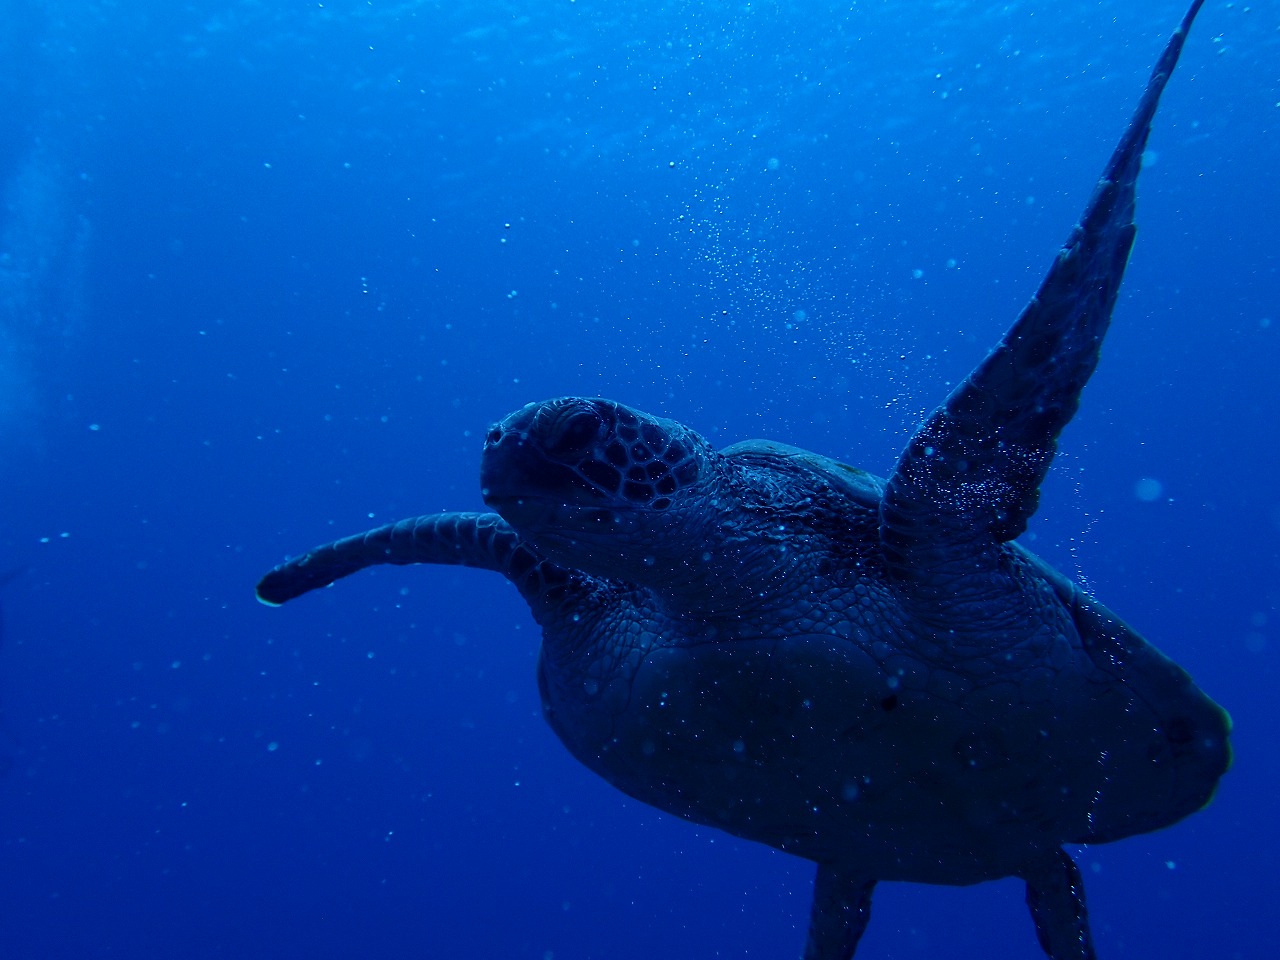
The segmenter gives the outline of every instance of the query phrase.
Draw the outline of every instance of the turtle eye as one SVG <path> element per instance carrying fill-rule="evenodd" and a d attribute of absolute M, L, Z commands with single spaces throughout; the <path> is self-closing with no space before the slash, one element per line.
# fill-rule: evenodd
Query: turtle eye
<path fill-rule="evenodd" d="M 544 448 L 547 454 L 563 462 L 578 460 L 601 440 L 605 430 L 605 423 L 595 411 L 588 408 L 578 407 L 564 410 L 549 426 L 544 441 Z"/>

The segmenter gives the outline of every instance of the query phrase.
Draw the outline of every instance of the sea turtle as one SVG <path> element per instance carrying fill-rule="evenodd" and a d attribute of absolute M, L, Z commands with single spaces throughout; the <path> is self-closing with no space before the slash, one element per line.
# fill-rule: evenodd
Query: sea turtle
<path fill-rule="evenodd" d="M 564 397 L 525 406 L 489 429 L 481 467 L 482 496 L 494 513 L 445 513 L 408 519 L 323 546 L 266 574 L 257 596 L 273 606 L 373 564 L 450 563 L 494 569 L 517 586 L 544 632 L 537 678 L 547 720 L 575 757 L 627 794 L 667 811 L 817 862 L 806 959 L 847 960 L 854 954 L 878 880 L 965 884 L 1011 876 L 1023 878 L 1039 941 L 1052 960 L 1093 958 L 1080 874 L 1062 844 L 1105 842 L 1164 827 L 1203 807 L 1229 763 L 1229 717 L 1186 674 L 1095 599 L 1018 544 L 1058 441 L 1097 360 L 1134 235 L 1134 186 L 1153 113 L 1201 0 L 1195 0 L 1155 68 L 1147 90 L 1084 213 L 1032 301 L 997 347 L 918 429 L 887 480 L 792 446 L 752 440 L 717 451 L 691 428 L 599 398 Z"/>

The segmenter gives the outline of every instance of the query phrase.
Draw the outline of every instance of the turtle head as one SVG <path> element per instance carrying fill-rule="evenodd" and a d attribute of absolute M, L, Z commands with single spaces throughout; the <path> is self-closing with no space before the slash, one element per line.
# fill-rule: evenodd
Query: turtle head
<path fill-rule="evenodd" d="M 564 397 L 525 406 L 491 427 L 486 438 L 481 473 L 483 500 L 546 555 L 559 563 L 593 574 L 649 582 L 684 559 L 705 511 L 698 508 L 714 488 L 718 455 L 703 437 L 682 424 L 645 414 L 615 402 L 597 398 Z"/>

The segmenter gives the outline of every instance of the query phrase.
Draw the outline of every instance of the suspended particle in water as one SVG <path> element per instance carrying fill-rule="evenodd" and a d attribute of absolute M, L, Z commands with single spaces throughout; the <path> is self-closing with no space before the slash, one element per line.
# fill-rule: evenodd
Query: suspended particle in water
<path fill-rule="evenodd" d="M 1150 478 L 1142 478 L 1137 481 L 1134 486 L 1134 494 L 1140 500 L 1146 502 L 1153 502 L 1160 498 L 1163 492 L 1163 485 L 1160 481 Z"/>

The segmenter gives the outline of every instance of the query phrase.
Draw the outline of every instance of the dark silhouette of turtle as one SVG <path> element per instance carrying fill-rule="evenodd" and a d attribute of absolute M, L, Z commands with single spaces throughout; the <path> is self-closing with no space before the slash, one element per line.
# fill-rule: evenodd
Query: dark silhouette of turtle
<path fill-rule="evenodd" d="M 1062 431 L 1096 363 L 1132 242 L 1135 184 L 1153 113 L 1201 0 L 1195 1 L 1155 67 L 1149 86 L 1084 213 L 1034 298 L 996 348 L 919 428 L 887 481 L 805 450 L 754 440 L 717 452 L 691 428 L 602 399 L 561 398 L 526 406 L 491 428 L 480 468 L 484 501 L 497 513 L 449 513 L 409 519 L 323 546 L 270 572 L 257 586 L 260 599 L 275 605 L 373 564 L 452 563 L 497 570 L 518 587 L 544 632 L 537 677 L 547 720 L 575 757 L 625 793 L 664 810 L 817 862 L 806 960 L 850 959 L 867 921 L 872 888 L 881 879 L 964 885 L 1009 876 L 1022 877 L 1040 943 L 1053 960 L 1093 958 L 1080 874 L 1062 844 L 1107 842 L 1171 824 L 1205 805 L 1229 762 L 1229 717 L 1176 666 L 1101 604 L 1012 540 L 1023 532 Z"/>
<path fill-rule="evenodd" d="M 27 571 L 25 565 L 19 565 L 8 570 L 0 574 L 0 590 Z M 3 645 L 4 639 L 4 629 L 3 612 L 0 610 L 0 645 Z"/>

